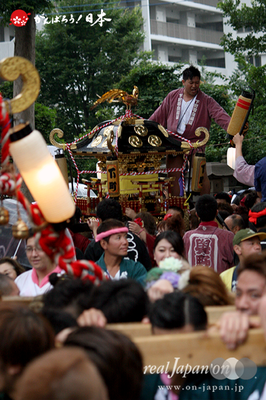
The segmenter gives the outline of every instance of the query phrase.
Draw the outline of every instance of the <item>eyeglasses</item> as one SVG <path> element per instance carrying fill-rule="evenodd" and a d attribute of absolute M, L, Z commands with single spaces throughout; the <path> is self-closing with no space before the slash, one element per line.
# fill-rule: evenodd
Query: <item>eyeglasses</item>
<path fill-rule="evenodd" d="M 41 252 L 43 250 L 39 247 L 36 247 L 26 246 L 26 252 L 28 253 L 32 253 L 34 251 L 37 253 Z"/>

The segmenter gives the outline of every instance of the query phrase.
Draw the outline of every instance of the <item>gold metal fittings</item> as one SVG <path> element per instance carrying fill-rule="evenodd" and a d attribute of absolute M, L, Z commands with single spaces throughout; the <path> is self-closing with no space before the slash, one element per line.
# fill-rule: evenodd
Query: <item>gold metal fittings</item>
<path fill-rule="evenodd" d="M 143 137 L 147 135 L 148 134 L 148 130 L 147 127 L 146 127 L 143 125 L 138 125 L 140 126 L 135 126 L 134 129 L 135 133 L 138 134 L 138 135 Z"/>
<path fill-rule="evenodd" d="M 30 61 L 22 57 L 9 57 L 11 58 L 6 58 L 0 62 L 0 77 L 5 80 L 11 81 L 15 81 L 20 76 L 22 77 L 23 85 L 21 93 L 14 98 L 9 101 L 5 101 L 5 105 L 7 109 L 9 114 L 13 114 L 18 113 L 26 109 L 34 103 L 38 96 L 40 88 L 40 79 L 39 74 L 37 70 Z"/>
<path fill-rule="evenodd" d="M 138 148 L 142 147 L 143 143 L 141 139 L 137 136 L 135 135 L 131 135 L 133 136 L 130 136 L 128 140 L 130 145 L 134 147 Z"/>
<path fill-rule="evenodd" d="M 150 135 L 148 139 L 148 142 L 151 146 L 156 147 L 160 147 L 162 145 L 162 141 L 161 138 L 160 138 L 156 135 Z"/>

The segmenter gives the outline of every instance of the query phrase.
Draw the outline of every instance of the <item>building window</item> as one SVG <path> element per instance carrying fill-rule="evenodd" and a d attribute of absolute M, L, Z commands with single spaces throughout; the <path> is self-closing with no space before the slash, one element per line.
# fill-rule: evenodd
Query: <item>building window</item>
<path fill-rule="evenodd" d="M 168 58 L 168 62 L 172 62 L 177 63 L 183 62 L 182 61 L 181 57 L 173 56 L 169 55 Z"/>
<path fill-rule="evenodd" d="M 247 33 L 252 31 L 252 27 L 243 27 L 241 28 L 240 28 L 236 31 L 239 33 Z"/>
<path fill-rule="evenodd" d="M 256 67 L 260 67 L 261 65 L 261 56 L 249 56 L 251 57 L 247 57 L 246 59 L 248 62 Z"/>
<path fill-rule="evenodd" d="M 214 67 L 221 68 L 225 68 L 225 58 L 216 58 L 214 59 L 206 59 L 205 61 L 205 65 L 208 67 Z M 201 60 L 198 60 L 198 64 L 202 63 L 201 62 Z"/>

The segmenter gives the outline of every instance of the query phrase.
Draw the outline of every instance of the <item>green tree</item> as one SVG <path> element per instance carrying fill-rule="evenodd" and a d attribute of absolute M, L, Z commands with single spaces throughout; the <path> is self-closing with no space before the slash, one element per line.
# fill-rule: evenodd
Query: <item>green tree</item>
<path fill-rule="evenodd" d="M 132 110 L 135 113 L 145 118 L 149 118 L 158 107 L 169 92 L 182 86 L 181 80 L 183 64 L 178 64 L 173 66 L 169 66 L 162 64 L 152 62 L 148 57 L 132 68 L 128 74 L 123 76 L 119 83 L 116 86 L 120 89 L 125 90 L 130 94 L 135 84 L 139 90 L 139 99 L 137 107 Z"/>
<path fill-rule="evenodd" d="M 42 13 L 46 11 L 50 10 L 53 5 L 52 1 L 50 0 L 6 0 L 2 2 L 0 2 L 0 14 L 3 19 L 0 22 L 0 24 L 5 25 L 9 25 L 11 15 L 15 10 L 20 9 L 24 10 L 27 13 Z"/>
<path fill-rule="evenodd" d="M 244 31 L 248 33 L 244 37 L 237 35 L 234 40 L 232 33 L 224 35 L 221 43 L 225 50 L 226 51 L 232 54 L 243 54 L 253 56 L 266 51 L 266 4 L 264 0 L 260 0 L 252 1 L 250 7 L 240 0 L 226 0 L 218 3 L 218 7 L 223 10 L 224 16 L 228 18 L 228 24 L 236 31 L 244 28 Z"/>
<path fill-rule="evenodd" d="M 35 104 L 35 128 L 41 132 L 47 144 L 50 144 L 49 135 L 51 130 L 56 127 L 56 109 L 50 109 L 44 105 L 37 102 Z M 0 86 L 0 92 L 4 98 L 11 99 L 13 96 L 13 82 L 8 81 L 4 81 Z"/>
<path fill-rule="evenodd" d="M 202 70 L 202 79 L 201 90 L 216 100 L 225 110 L 231 116 L 233 109 L 234 105 L 234 101 L 232 97 L 229 93 L 229 86 L 226 79 L 221 75 L 223 74 L 208 72 L 203 65 Z M 206 160 L 209 162 L 220 162 L 223 156 L 226 154 L 228 146 L 229 140 L 227 137 L 226 132 L 218 125 L 213 120 L 210 129 L 210 138 L 208 143 L 206 147 Z M 216 84 L 217 78 L 225 83 L 222 84 Z"/>
<path fill-rule="evenodd" d="M 20 9 L 24 10 L 29 15 L 29 19 L 25 26 L 15 26 L 15 47 L 14 56 L 18 56 L 23 57 L 30 61 L 34 66 L 35 62 L 35 36 L 36 32 L 35 13 L 41 13 L 52 9 L 53 5 L 52 0 L 6 0 L 0 3 L 0 17 L 1 15 L 0 24 L 3 25 L 9 25 L 11 15 L 15 10 Z M 35 126 L 34 104 L 27 109 L 14 115 L 14 120 L 15 126 L 22 119 L 30 122 L 33 127 Z M 22 79 L 17 79 L 13 85 L 13 98 L 20 93 L 22 88 Z"/>
<path fill-rule="evenodd" d="M 126 75 L 132 68 L 132 64 L 138 60 L 138 51 L 144 37 L 141 28 L 143 22 L 140 9 L 136 8 L 132 10 L 119 8 L 117 4 L 100 1 L 95 11 L 95 3 L 84 0 L 80 1 L 80 5 L 75 7 L 75 0 L 69 0 L 61 5 L 72 6 L 70 15 L 67 8 L 58 7 L 57 16 L 61 15 L 61 22 L 47 24 L 42 32 L 37 34 L 36 43 L 36 65 L 41 77 L 42 84 L 40 96 L 41 102 L 51 108 L 55 108 L 57 112 L 57 125 L 65 132 L 67 141 L 71 141 L 86 131 L 92 129 L 99 121 L 95 114 L 97 110 L 89 110 L 97 98 L 97 95 L 101 95 L 114 87 L 114 83 L 119 81 L 122 75 Z M 106 14 L 103 23 L 96 22 L 102 10 Z M 65 15 L 67 22 L 63 22 L 63 15 Z"/>
<path fill-rule="evenodd" d="M 49 135 L 52 129 L 56 128 L 56 111 L 55 109 L 51 109 L 47 107 L 42 104 L 36 102 L 35 105 L 35 128 L 41 132 L 46 142 L 50 145 Z"/>
<path fill-rule="evenodd" d="M 249 117 L 249 130 L 243 143 L 243 154 L 248 163 L 254 164 L 261 158 L 265 156 L 266 150 L 266 129 L 263 123 L 265 118 L 266 82 L 266 66 L 253 66 L 253 59 L 266 51 L 266 5 L 264 1 L 259 0 L 251 2 L 250 6 L 237 0 L 225 0 L 217 5 L 223 10 L 224 16 L 228 18 L 228 24 L 236 31 L 240 30 L 247 33 L 245 36 L 236 35 L 235 39 L 231 33 L 224 35 L 221 43 L 225 51 L 229 52 L 234 55 L 239 67 L 235 70 L 230 78 L 229 84 L 235 98 L 239 96 L 243 89 L 248 90 L 253 89 L 256 94 L 252 113 Z"/>

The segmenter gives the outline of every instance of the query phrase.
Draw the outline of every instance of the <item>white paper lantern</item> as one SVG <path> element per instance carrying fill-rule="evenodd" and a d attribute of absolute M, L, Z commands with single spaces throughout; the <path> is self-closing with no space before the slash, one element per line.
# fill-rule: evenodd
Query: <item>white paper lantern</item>
<path fill-rule="evenodd" d="M 73 215 L 75 210 L 75 206 L 65 181 L 59 168 L 49 151 L 45 142 L 40 132 L 31 129 L 30 125 L 20 124 L 14 128 L 13 132 L 10 136 L 10 153 L 31 194 L 37 203 L 46 220 L 51 223 L 57 223 L 65 221 Z"/>
<path fill-rule="evenodd" d="M 235 148 L 231 147 L 229 149 L 228 147 L 227 154 L 227 165 L 233 169 L 235 169 L 236 150 Z"/>

